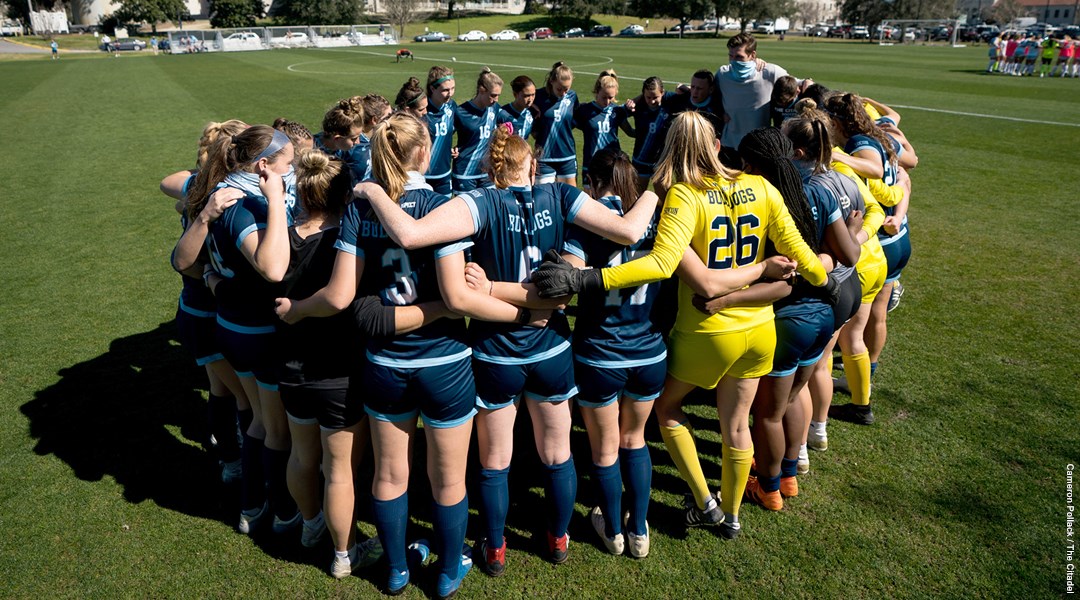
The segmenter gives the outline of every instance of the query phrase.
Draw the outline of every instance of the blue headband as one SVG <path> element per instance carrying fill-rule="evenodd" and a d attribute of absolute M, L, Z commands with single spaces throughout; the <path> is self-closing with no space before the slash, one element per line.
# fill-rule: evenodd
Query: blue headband
<path fill-rule="evenodd" d="M 264 158 L 267 158 L 280 151 L 283 147 L 291 142 L 290 138 L 287 135 L 280 131 L 275 129 L 270 144 L 256 157 L 250 162 L 254 163 Z"/>

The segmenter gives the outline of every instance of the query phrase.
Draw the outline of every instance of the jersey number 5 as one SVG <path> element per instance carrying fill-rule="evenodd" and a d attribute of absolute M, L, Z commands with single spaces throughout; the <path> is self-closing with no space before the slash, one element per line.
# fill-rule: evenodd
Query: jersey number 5
<path fill-rule="evenodd" d="M 749 214 L 739 216 L 733 228 L 730 216 L 720 215 L 714 218 L 711 225 L 711 231 L 718 231 L 723 230 L 723 236 L 712 240 L 709 246 L 708 269 L 726 269 L 731 268 L 733 263 L 740 267 L 752 264 L 756 261 L 761 237 L 752 233 L 744 233 L 744 229 L 753 230 L 761 224 L 757 215 Z M 725 255 L 719 259 L 718 254 Z M 734 250 L 731 249 L 734 244 Z"/>

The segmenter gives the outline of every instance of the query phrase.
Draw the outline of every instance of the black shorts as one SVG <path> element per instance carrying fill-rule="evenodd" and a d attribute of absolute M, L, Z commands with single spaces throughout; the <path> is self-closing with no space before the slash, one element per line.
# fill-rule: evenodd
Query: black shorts
<path fill-rule="evenodd" d="M 834 331 L 838 329 L 855 315 L 859 309 L 861 304 L 862 289 L 860 279 L 857 272 L 853 270 L 851 274 L 845 281 L 841 283 L 841 292 L 839 302 L 833 307 L 834 319 Z"/>

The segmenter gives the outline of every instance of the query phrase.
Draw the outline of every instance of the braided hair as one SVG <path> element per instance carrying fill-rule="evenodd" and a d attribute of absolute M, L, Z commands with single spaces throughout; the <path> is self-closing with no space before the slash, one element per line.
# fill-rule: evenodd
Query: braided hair
<path fill-rule="evenodd" d="M 792 162 L 793 148 L 790 140 L 781 133 L 778 128 L 757 128 L 745 136 L 739 146 L 739 153 L 747 163 L 780 191 L 786 206 L 805 242 L 816 254 L 820 249 L 820 242 L 814 217 L 802 184 L 802 179 L 797 169 Z"/>

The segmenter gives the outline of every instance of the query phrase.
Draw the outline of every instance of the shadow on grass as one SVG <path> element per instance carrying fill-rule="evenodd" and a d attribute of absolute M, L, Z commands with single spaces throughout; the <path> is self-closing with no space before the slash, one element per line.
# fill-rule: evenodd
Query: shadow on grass
<path fill-rule="evenodd" d="M 123 487 L 125 500 L 137 504 L 149 499 L 166 508 L 197 517 L 219 520 L 235 513 L 230 495 L 223 493 L 216 461 L 204 448 L 208 439 L 206 404 L 200 388 L 205 387 L 205 377 L 177 342 L 172 321 L 149 331 L 114 340 L 105 354 L 59 371 L 60 381 L 38 392 L 20 410 L 29 420 L 30 435 L 37 440 L 34 450 L 38 455 L 54 455 L 69 465 L 78 479 L 97 482 L 108 475 Z"/>

